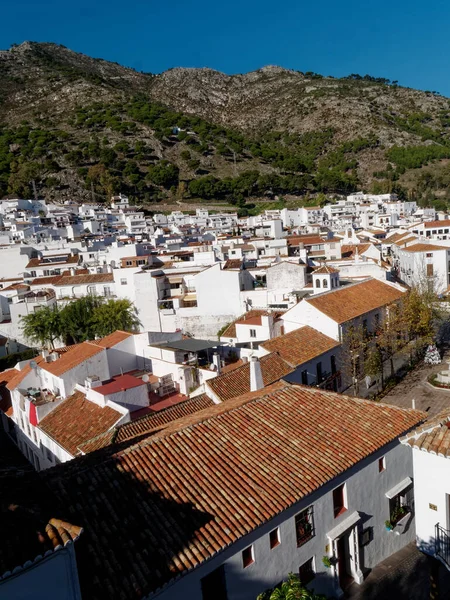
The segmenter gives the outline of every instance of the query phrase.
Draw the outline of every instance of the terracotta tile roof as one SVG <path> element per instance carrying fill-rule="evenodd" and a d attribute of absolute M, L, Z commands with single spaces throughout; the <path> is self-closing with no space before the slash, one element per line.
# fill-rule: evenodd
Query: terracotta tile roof
<path fill-rule="evenodd" d="M 261 344 L 262 348 L 270 352 L 276 352 L 286 361 L 293 366 L 297 366 L 307 362 L 324 353 L 340 346 L 340 343 L 309 326 L 305 326 L 291 332 L 275 338 Z"/>
<path fill-rule="evenodd" d="M 343 323 L 376 309 L 387 305 L 398 300 L 403 296 L 403 292 L 388 284 L 375 279 L 371 279 L 342 288 L 312 297 L 303 300 L 308 303 L 333 320 L 338 323 Z"/>
<path fill-rule="evenodd" d="M 15 283 L 17 284 L 13 284 L 7 287 L 2 289 L 1 291 L 5 291 L 24 290 L 29 290 L 30 288 L 30 286 L 22 283 Z"/>
<path fill-rule="evenodd" d="M 108 446 L 114 443 L 120 443 L 134 438 L 140 436 L 149 435 L 153 432 L 159 431 L 169 423 L 176 420 L 210 407 L 215 404 L 206 394 L 202 394 L 156 412 L 149 413 L 146 415 L 130 422 L 116 427 L 90 440 L 81 446 L 80 449 L 85 454 Z"/>
<path fill-rule="evenodd" d="M 54 283 L 54 285 L 62 286 L 75 285 L 81 285 L 99 283 L 103 283 L 114 282 L 114 277 L 112 273 L 102 273 L 98 274 L 80 275 L 62 277 L 58 282 Z"/>
<path fill-rule="evenodd" d="M 228 325 L 228 326 L 220 336 L 222 338 L 236 338 L 236 323 L 244 324 L 247 320 L 256 317 L 260 317 L 268 314 L 267 310 L 255 309 L 246 312 L 237 319 Z"/>
<path fill-rule="evenodd" d="M 86 399 L 84 394 L 78 391 L 62 402 L 40 421 L 38 427 L 73 456 L 79 455 L 79 447 L 84 443 L 111 428 L 123 415 L 109 406 L 102 407 Z"/>
<path fill-rule="evenodd" d="M 350 244 L 341 246 L 341 253 L 343 258 L 355 257 L 357 251 L 359 255 L 360 255 L 367 251 L 373 244 L 368 243 L 364 244 L 362 243 L 360 244 Z"/>
<path fill-rule="evenodd" d="M 224 366 L 221 370 L 221 374 L 223 374 L 236 369 L 245 364 L 243 360 L 239 359 L 237 361 Z"/>
<path fill-rule="evenodd" d="M 450 457 L 450 409 L 446 408 L 437 415 L 424 423 L 405 436 L 401 438 L 401 442 L 409 445 L 414 448 L 437 455 L 445 457 Z"/>
<path fill-rule="evenodd" d="M 50 373 L 56 376 L 59 376 L 79 365 L 86 360 L 103 351 L 104 348 L 91 342 L 84 342 L 67 348 L 58 359 L 51 362 L 47 362 L 43 359 L 39 364 L 39 366 Z"/>
<path fill-rule="evenodd" d="M 241 269 L 243 262 L 241 259 L 227 259 L 223 265 L 223 270 L 232 269 Z"/>
<path fill-rule="evenodd" d="M 220 401 L 225 401 L 250 392 L 250 364 L 247 362 L 240 367 L 222 374 L 215 378 L 207 381 L 205 385 L 210 388 Z M 260 361 L 261 369 L 264 385 L 267 386 L 283 378 L 293 370 L 291 365 L 284 360 L 276 353 L 272 353 L 261 357 Z"/>
<path fill-rule="evenodd" d="M 237 324 L 242 325 L 256 325 L 261 326 L 262 324 L 262 320 L 261 316 L 255 316 L 245 319 L 234 322 Z"/>
<path fill-rule="evenodd" d="M 147 385 L 142 379 L 129 374 L 124 374 L 110 378 L 112 379 L 95 388 L 96 393 L 98 393 L 104 396 L 131 389 Z"/>
<path fill-rule="evenodd" d="M 439 220 L 435 221 L 425 222 L 424 225 L 425 228 L 430 228 L 449 227 L 450 225 L 450 220 Z"/>
<path fill-rule="evenodd" d="M 40 266 L 44 267 L 46 266 L 51 267 L 55 265 L 66 264 L 77 264 L 79 259 L 78 255 L 71 256 L 71 255 L 64 254 L 62 255 L 52 255 L 52 258 L 60 257 L 60 261 L 51 261 L 47 262 L 44 258 L 48 258 L 51 256 L 40 258 L 34 258 L 30 260 L 26 266 L 27 269 Z"/>
<path fill-rule="evenodd" d="M 406 246 L 406 244 L 413 242 L 417 242 L 418 240 L 416 236 L 412 236 L 404 238 L 403 238 L 397 242 L 396 243 L 397 246 L 401 247 Z"/>
<path fill-rule="evenodd" d="M 385 239 L 383 243 L 395 243 L 400 240 L 404 237 L 406 236 L 410 237 L 410 232 L 408 231 L 404 231 L 402 232 L 398 232 L 389 236 Z"/>
<path fill-rule="evenodd" d="M 328 274 L 339 273 L 339 270 L 328 265 L 323 265 L 313 270 L 313 274 Z"/>
<path fill-rule="evenodd" d="M 114 346 L 128 338 L 133 336 L 132 333 L 120 330 L 118 330 L 105 337 L 98 340 L 93 340 L 91 343 L 106 349 L 110 348 Z"/>
<path fill-rule="evenodd" d="M 145 597 L 174 579 L 192 570 L 376 452 L 418 424 L 424 417 L 423 413 L 305 387 L 276 384 L 269 388 L 208 409 L 175 422 L 159 433 L 113 455 L 101 453 L 83 457 L 42 473 L 43 480 L 67 509 L 72 521 L 82 523 L 85 529 L 83 551 L 77 555 L 82 596 L 94 600 L 125 600 Z"/>
<path fill-rule="evenodd" d="M 441 250 L 450 250 L 450 246 L 442 246 L 423 243 L 418 243 L 411 246 L 403 248 L 401 250 L 412 253 L 421 252 L 429 252 Z"/>
<path fill-rule="evenodd" d="M 14 369 L 15 375 L 10 378 L 6 385 L 7 389 L 11 391 L 17 388 L 23 380 L 31 371 L 30 363 L 28 362 L 20 371 Z M 38 356 L 33 359 L 40 366 L 44 360 L 42 356 Z"/>
<path fill-rule="evenodd" d="M 62 518 L 62 507 L 58 506 L 57 500 L 43 483 L 39 475 L 32 467 L 5 432 L 0 431 L 0 507 L 0 528 L 3 542 L 0 546 L 0 581 L 9 576 L 14 576 L 13 571 L 18 567 L 28 566 L 43 559 L 41 558 L 77 540 L 82 531 L 81 527 L 76 527 Z"/>
<path fill-rule="evenodd" d="M 12 417 L 13 413 L 13 410 L 10 393 L 7 387 L 7 385 L 12 379 L 16 377 L 17 373 L 16 369 L 9 369 L 0 373 L 0 411 L 4 412 L 8 417 Z"/>
<path fill-rule="evenodd" d="M 30 286 L 35 286 L 39 285 L 40 286 L 44 285 L 55 284 L 59 282 L 59 280 L 64 276 L 60 275 L 56 275 L 58 276 L 51 276 L 41 277 L 33 279 L 30 283 Z"/>

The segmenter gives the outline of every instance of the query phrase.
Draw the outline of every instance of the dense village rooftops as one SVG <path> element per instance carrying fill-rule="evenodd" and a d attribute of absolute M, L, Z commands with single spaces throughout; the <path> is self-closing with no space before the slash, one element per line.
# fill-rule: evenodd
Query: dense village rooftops
<path fill-rule="evenodd" d="M 208 380 L 207 385 L 217 397 L 221 401 L 226 401 L 250 392 L 250 363 L 248 362 L 239 367 L 225 373 L 213 379 Z M 265 387 L 281 379 L 292 372 L 293 368 L 291 364 L 287 363 L 278 353 L 272 353 L 262 357 L 260 360 L 261 372 L 264 385 Z"/>
<path fill-rule="evenodd" d="M 55 408 L 38 423 L 40 429 L 73 456 L 79 454 L 79 447 L 86 442 L 112 427 L 118 420 L 122 418 L 123 414 L 108 406 L 102 407 L 88 400 L 82 392 L 77 391 Z"/>
<path fill-rule="evenodd" d="M 450 246 L 444 246 L 422 243 L 418 243 L 408 247 L 402 248 L 402 251 L 405 251 L 411 253 L 429 252 L 443 250 L 450 250 Z"/>
<path fill-rule="evenodd" d="M 425 417 L 422 413 L 309 388 L 279 384 L 204 410 L 169 424 L 164 430 L 112 454 L 101 451 L 43 472 L 42 478 L 64 506 L 72 521 L 84 524 L 84 543 L 77 558 L 82 595 L 93 600 L 101 600 L 107 595 L 112 600 L 142 598 L 179 576 L 194 569 L 218 553 L 388 444 L 418 424 Z"/>
<path fill-rule="evenodd" d="M 308 326 L 304 326 L 289 333 L 274 338 L 260 345 L 269 352 L 277 352 L 285 361 L 294 366 L 303 364 L 328 351 L 332 350 L 340 345 L 339 342 Z"/>
<path fill-rule="evenodd" d="M 395 287 L 374 279 L 369 279 L 343 288 L 317 295 L 316 297 L 309 298 L 304 301 L 323 313 L 334 321 L 340 324 L 397 301 L 403 296 L 403 292 L 399 290 Z"/>

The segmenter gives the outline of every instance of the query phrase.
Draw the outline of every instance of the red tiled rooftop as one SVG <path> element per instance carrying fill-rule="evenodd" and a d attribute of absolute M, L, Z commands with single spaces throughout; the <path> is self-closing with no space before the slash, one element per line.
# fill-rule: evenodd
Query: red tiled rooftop
<path fill-rule="evenodd" d="M 76 392 L 66 399 L 41 420 L 38 425 L 40 429 L 73 456 L 79 455 L 79 447 L 86 442 L 111 428 L 124 415 L 108 406 L 102 407 L 86 399 L 85 395 L 80 392 Z"/>
<path fill-rule="evenodd" d="M 340 346 L 339 342 L 308 326 L 304 326 L 289 333 L 279 336 L 261 344 L 262 347 L 269 352 L 276 352 L 286 361 L 293 366 L 297 366 L 307 362 L 319 356 L 324 353 Z"/>
<path fill-rule="evenodd" d="M 222 374 L 217 377 L 206 382 L 206 386 L 210 388 L 220 401 L 224 401 L 241 395 L 250 392 L 250 364 L 247 362 L 240 367 Z M 267 386 L 277 381 L 288 374 L 293 371 L 292 367 L 276 353 L 272 353 L 262 357 L 260 360 L 261 371 L 264 385 Z"/>
<path fill-rule="evenodd" d="M 365 281 L 329 292 L 304 300 L 337 323 L 343 323 L 376 309 L 387 305 L 399 300 L 403 296 L 403 292 L 388 284 L 374 279 L 370 279 Z"/>
<path fill-rule="evenodd" d="M 99 600 L 107 593 L 110 600 L 143 598 L 171 581 L 195 569 L 219 553 L 389 444 L 421 422 L 426 416 L 422 413 L 315 389 L 278 383 L 268 388 L 201 411 L 171 423 L 161 431 L 111 455 L 100 452 L 43 472 L 44 482 L 56 495 L 74 522 L 83 524 L 85 541 L 79 563 L 82 597 Z"/>
<path fill-rule="evenodd" d="M 128 374 L 118 376 L 114 377 L 110 380 L 100 386 L 94 388 L 95 392 L 96 392 L 104 396 L 131 389 L 142 386 L 146 386 L 146 384 L 143 380 Z"/>

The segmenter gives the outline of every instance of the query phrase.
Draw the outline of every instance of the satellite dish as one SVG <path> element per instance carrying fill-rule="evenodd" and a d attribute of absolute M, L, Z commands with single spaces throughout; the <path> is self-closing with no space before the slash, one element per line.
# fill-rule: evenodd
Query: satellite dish
<path fill-rule="evenodd" d="M 149 381 L 149 376 L 148 374 L 144 374 L 142 378 L 142 380 L 146 383 L 150 382 Z"/>

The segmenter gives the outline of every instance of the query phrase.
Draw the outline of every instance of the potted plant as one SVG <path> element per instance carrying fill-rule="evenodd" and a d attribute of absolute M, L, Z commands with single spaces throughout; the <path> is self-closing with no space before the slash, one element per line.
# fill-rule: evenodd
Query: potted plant
<path fill-rule="evenodd" d="M 335 563 L 336 565 L 336 560 L 334 556 L 332 556 L 324 555 L 322 559 L 323 565 L 327 568 L 331 568 Z"/>
<path fill-rule="evenodd" d="M 386 520 L 385 523 L 386 530 L 391 531 L 393 529 L 393 525 L 391 521 L 392 520 Z"/>
<path fill-rule="evenodd" d="M 405 506 L 398 506 L 392 511 L 390 520 L 393 526 L 394 526 L 405 516 L 409 513 L 409 509 Z"/>

